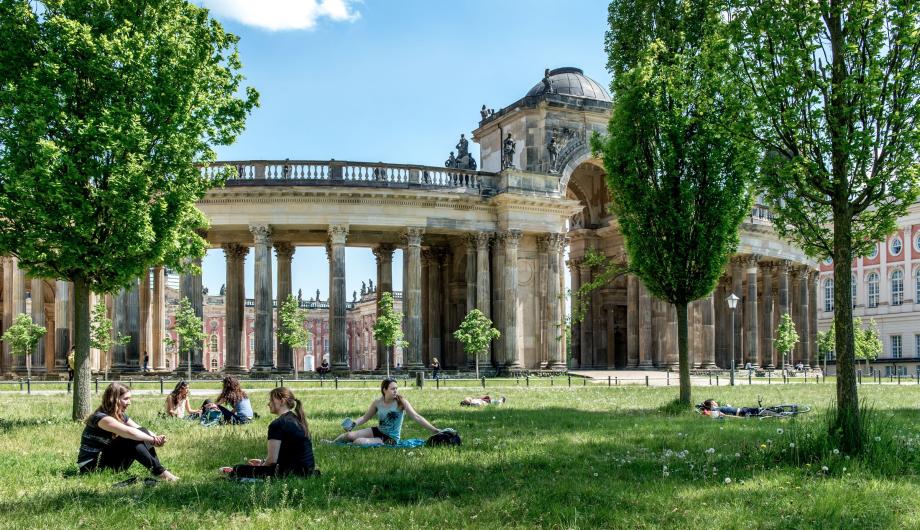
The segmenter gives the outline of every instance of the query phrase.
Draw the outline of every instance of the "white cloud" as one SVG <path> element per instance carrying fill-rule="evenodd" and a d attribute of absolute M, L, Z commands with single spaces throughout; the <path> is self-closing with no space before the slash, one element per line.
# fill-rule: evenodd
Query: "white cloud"
<path fill-rule="evenodd" d="M 334 21 L 354 21 L 361 15 L 351 7 L 355 0 L 201 0 L 201 3 L 219 17 L 226 17 L 244 24 L 273 31 L 288 30 L 310 29 L 314 27 L 319 19 L 324 17 Z"/>

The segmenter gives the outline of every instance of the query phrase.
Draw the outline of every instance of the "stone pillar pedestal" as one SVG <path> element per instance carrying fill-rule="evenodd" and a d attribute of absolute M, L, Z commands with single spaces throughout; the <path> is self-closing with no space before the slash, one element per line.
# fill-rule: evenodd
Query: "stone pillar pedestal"
<path fill-rule="evenodd" d="M 701 301 L 702 336 L 702 358 L 700 366 L 705 369 L 712 369 L 717 368 L 715 360 L 715 302 L 714 293 L 708 296 Z"/>
<path fill-rule="evenodd" d="M 748 256 L 746 263 L 747 283 L 747 292 L 745 308 L 745 319 L 747 324 L 745 350 L 746 351 L 745 362 L 750 364 L 755 367 L 760 365 L 759 348 L 758 302 L 758 263 L 760 256 L 756 255 Z"/>
<path fill-rule="evenodd" d="M 763 277 L 763 290 L 761 298 L 761 366 L 770 370 L 774 369 L 775 349 L 773 338 L 774 304 L 773 299 L 773 265 L 762 265 L 761 267 L 764 272 Z"/>
<path fill-rule="evenodd" d="M 264 372 L 273 370 L 273 309 L 272 268 L 271 258 L 272 230 L 269 225 L 254 225 L 249 228 L 254 237 L 255 248 L 254 257 L 254 284 L 255 290 L 254 295 L 255 315 L 254 338 L 255 361 L 252 367 L 253 371 Z"/>
<path fill-rule="evenodd" d="M 135 279 L 128 288 L 122 289 L 115 298 L 113 308 L 114 312 L 113 325 L 117 336 L 122 335 L 128 338 L 128 342 L 124 344 L 115 344 L 113 351 L 112 371 L 116 373 L 130 373 L 139 371 L 140 367 L 139 320 L 139 279 Z"/>

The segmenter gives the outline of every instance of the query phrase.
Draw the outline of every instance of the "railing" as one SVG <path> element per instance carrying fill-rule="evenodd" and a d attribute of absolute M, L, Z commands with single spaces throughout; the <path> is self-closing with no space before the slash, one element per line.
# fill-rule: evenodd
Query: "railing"
<path fill-rule="evenodd" d="M 301 309 L 320 310 L 329 310 L 329 301 L 299 300 L 299 306 Z M 246 298 L 244 301 L 244 307 L 253 308 L 256 306 L 253 298 Z M 346 310 L 352 310 L 356 308 L 360 302 L 346 302 Z M 393 292 L 394 300 L 402 300 L 402 292 L 398 291 L 397 292 Z M 362 296 L 361 302 L 368 301 L 370 294 Z M 277 307 L 277 302 L 273 299 L 273 307 Z"/>
<path fill-rule="evenodd" d="M 290 184 L 309 185 L 313 184 L 368 185 L 375 187 L 409 187 L 414 186 L 444 188 L 465 192 L 479 193 L 483 188 L 494 189 L 497 175 L 490 173 L 450 168 L 416 165 L 337 161 L 316 161 L 284 160 L 280 161 L 223 161 L 201 166 L 200 170 L 205 177 L 214 178 L 219 172 L 230 168 L 227 185 L 231 186 L 268 181 Z"/>

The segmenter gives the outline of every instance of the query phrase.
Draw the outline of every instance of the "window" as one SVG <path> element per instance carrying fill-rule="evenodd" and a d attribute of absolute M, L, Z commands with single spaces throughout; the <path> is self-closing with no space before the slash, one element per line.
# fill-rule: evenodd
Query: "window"
<path fill-rule="evenodd" d="M 889 248 L 891 255 L 896 256 L 900 255 L 903 247 L 902 241 L 900 237 L 896 236 L 892 238 L 889 244 Z"/>
<path fill-rule="evenodd" d="M 920 357 L 920 334 L 915 334 L 915 357 Z M 920 366 L 918 366 L 918 370 L 920 370 Z"/>
<path fill-rule="evenodd" d="M 877 243 L 866 257 L 866 258 L 870 259 L 874 259 L 879 256 L 878 255 L 878 246 Z"/>
<path fill-rule="evenodd" d="M 213 333 L 210 337 L 210 341 L 209 348 L 210 352 L 214 353 L 218 351 L 218 337 L 217 333 Z"/>
<path fill-rule="evenodd" d="M 892 335 L 890 338 L 890 353 L 892 358 L 902 358 L 902 337 L 899 335 Z"/>
<path fill-rule="evenodd" d="M 218 362 L 216 359 L 212 359 L 210 363 L 211 367 L 211 371 L 217 371 L 218 369 Z"/>
<path fill-rule="evenodd" d="M 824 282 L 824 311 L 829 312 L 833 311 L 833 307 L 834 287 L 832 278 L 827 278 Z"/>
<path fill-rule="evenodd" d="M 915 274 L 915 296 L 914 300 L 916 304 L 916 302 L 920 302 L 920 268 L 918 268 Z"/>
<path fill-rule="evenodd" d="M 313 337 L 311 336 L 308 340 L 306 344 L 306 353 L 308 354 L 312 354 L 313 352 Z"/>
<path fill-rule="evenodd" d="M 856 276 L 854 273 L 851 277 L 851 304 L 855 309 L 857 302 L 857 281 Z"/>
<path fill-rule="evenodd" d="M 831 257 L 828 257 L 824 259 L 823 262 L 825 265 L 830 265 L 834 262 L 833 261 Z"/>
<path fill-rule="evenodd" d="M 918 234 L 914 241 L 914 247 L 919 253 L 920 251 L 920 234 Z"/>
<path fill-rule="evenodd" d="M 891 301 L 892 305 L 901 305 L 903 302 L 903 272 L 900 270 L 895 270 L 891 277 Z"/>
<path fill-rule="evenodd" d="M 867 282 L 867 306 L 871 308 L 877 307 L 879 302 L 879 277 L 877 273 L 873 272 L 867 276 L 866 284 Z"/>

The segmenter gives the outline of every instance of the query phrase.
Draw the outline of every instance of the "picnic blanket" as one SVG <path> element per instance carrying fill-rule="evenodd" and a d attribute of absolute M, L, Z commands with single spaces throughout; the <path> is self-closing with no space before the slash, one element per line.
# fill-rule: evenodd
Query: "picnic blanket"
<path fill-rule="evenodd" d="M 379 447 L 396 448 L 414 448 L 426 445 L 425 444 L 425 440 L 419 439 L 403 439 L 394 445 L 381 444 L 365 445 L 357 445 L 345 442 L 336 442 L 335 445 L 363 448 L 375 448 Z"/>

